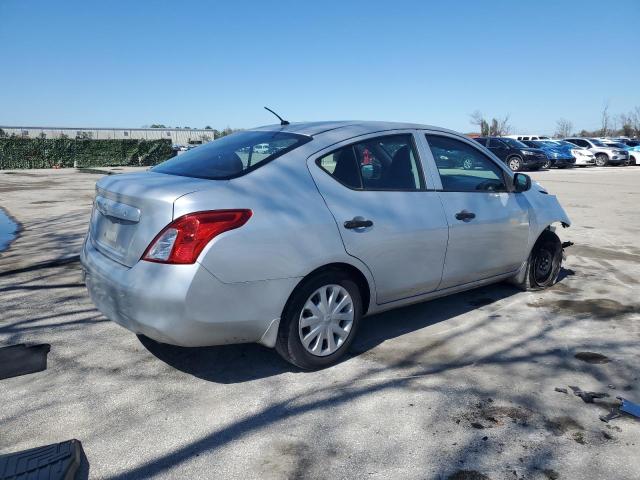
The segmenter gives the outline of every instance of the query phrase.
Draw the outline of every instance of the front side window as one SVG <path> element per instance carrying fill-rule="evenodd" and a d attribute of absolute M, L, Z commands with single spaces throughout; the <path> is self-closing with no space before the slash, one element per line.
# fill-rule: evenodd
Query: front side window
<path fill-rule="evenodd" d="M 426 134 L 426 138 L 428 142 L 436 164 L 444 191 L 459 192 L 487 192 L 506 191 L 504 171 L 489 158 L 480 151 L 465 142 L 445 136 Z"/>
<path fill-rule="evenodd" d="M 168 160 L 154 167 L 152 171 L 168 174 L 207 179 L 228 179 L 242 175 L 261 166 L 283 154 L 288 152 L 310 141 L 312 137 L 285 132 L 251 131 L 242 131 L 213 141 Z"/>
<path fill-rule="evenodd" d="M 342 184 L 353 189 L 376 190 L 392 190 L 413 191 L 423 189 L 423 182 L 416 153 L 413 143 L 412 134 L 377 137 L 344 147 L 318 159 L 316 163 L 326 172 Z"/>

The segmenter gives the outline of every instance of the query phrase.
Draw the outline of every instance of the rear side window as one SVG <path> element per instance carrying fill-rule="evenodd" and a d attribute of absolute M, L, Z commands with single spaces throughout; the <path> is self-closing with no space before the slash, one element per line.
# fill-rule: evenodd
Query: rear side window
<path fill-rule="evenodd" d="M 236 177 L 256 169 L 270 161 L 308 142 L 312 139 L 306 136 L 284 132 L 244 131 L 227 136 L 188 151 L 154 167 L 152 171 L 161 173 L 207 179 L 227 179 Z"/>
<path fill-rule="evenodd" d="M 320 158 L 317 161 L 318 166 L 342 184 L 353 189 L 414 191 L 423 189 L 424 184 L 420 170 L 412 134 L 377 137 L 344 147 Z"/>
<path fill-rule="evenodd" d="M 427 134 L 426 138 L 433 155 L 440 177 L 444 191 L 455 192 L 487 192 L 506 191 L 504 173 L 502 169 L 480 151 L 465 142 L 444 136 Z"/>
<path fill-rule="evenodd" d="M 475 138 L 474 140 L 482 145 L 486 147 L 487 145 L 487 139 L 481 138 Z"/>

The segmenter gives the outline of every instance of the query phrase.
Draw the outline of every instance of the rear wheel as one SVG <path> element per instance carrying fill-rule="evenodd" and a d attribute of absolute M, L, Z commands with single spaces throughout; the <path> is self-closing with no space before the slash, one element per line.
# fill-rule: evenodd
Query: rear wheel
<path fill-rule="evenodd" d="M 609 161 L 608 157 L 605 153 L 600 153 L 596 155 L 596 166 L 598 166 L 602 167 L 608 165 Z"/>
<path fill-rule="evenodd" d="M 357 284 L 344 272 L 337 270 L 320 273 L 308 279 L 296 289 L 287 303 L 280 324 L 276 349 L 281 356 L 298 367 L 305 369 L 316 369 L 326 367 L 337 363 L 347 350 L 356 333 L 362 313 L 361 295 Z"/>
<path fill-rule="evenodd" d="M 549 169 L 551 167 L 551 163 L 548 159 L 542 166 L 543 169 Z"/>
<path fill-rule="evenodd" d="M 517 285 L 526 290 L 540 290 L 552 286 L 557 280 L 560 270 L 562 262 L 562 246 L 560 241 L 556 234 L 547 230 L 541 234 L 533 248 L 527 262 L 525 275 L 523 281 Z"/>
<path fill-rule="evenodd" d="M 520 171 L 522 168 L 522 161 L 520 157 L 515 156 L 510 158 L 509 157 L 507 164 L 512 171 Z"/>

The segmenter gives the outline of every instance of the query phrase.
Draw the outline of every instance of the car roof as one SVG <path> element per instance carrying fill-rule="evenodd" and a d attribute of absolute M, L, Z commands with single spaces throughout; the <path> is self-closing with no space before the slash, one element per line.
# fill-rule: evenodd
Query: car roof
<path fill-rule="evenodd" d="M 320 122 L 297 122 L 286 125 L 275 124 L 258 127 L 250 129 L 260 131 L 276 131 L 288 132 L 311 136 L 316 136 L 330 131 L 334 133 L 337 129 L 346 136 L 359 135 L 389 130 L 422 129 L 432 130 L 460 135 L 458 132 L 434 126 L 410 123 L 373 121 L 324 121 Z"/>

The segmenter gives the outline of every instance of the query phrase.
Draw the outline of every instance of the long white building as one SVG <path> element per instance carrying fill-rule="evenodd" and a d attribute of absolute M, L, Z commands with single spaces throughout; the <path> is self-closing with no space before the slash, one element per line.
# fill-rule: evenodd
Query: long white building
<path fill-rule="evenodd" d="M 98 140 L 109 139 L 141 139 L 148 140 L 169 139 L 174 144 L 183 145 L 205 143 L 214 139 L 214 131 L 210 129 L 155 128 L 83 128 L 61 127 L 23 126 L 0 126 L 1 129 L 7 137 L 13 135 L 24 138 L 59 138 L 65 136 L 72 139 L 94 139 Z"/>

